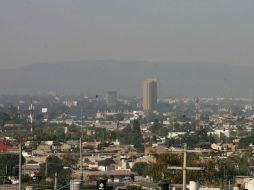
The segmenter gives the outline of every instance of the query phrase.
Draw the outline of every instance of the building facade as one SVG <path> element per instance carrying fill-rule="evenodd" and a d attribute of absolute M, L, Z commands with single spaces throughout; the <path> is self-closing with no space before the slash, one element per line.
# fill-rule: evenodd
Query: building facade
<path fill-rule="evenodd" d="M 147 79 L 143 81 L 143 110 L 146 111 L 152 111 L 156 108 L 157 102 L 157 80 L 155 79 Z"/>
<path fill-rule="evenodd" d="M 112 107 L 116 107 L 118 102 L 117 92 L 115 91 L 108 91 L 107 93 L 106 100 L 107 106 Z"/>

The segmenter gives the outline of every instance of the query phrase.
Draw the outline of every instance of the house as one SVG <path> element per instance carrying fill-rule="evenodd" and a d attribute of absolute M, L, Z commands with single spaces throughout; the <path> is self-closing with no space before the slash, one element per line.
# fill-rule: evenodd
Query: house
<path fill-rule="evenodd" d="M 146 146 L 145 147 L 144 151 L 145 155 L 149 155 L 160 154 L 164 154 L 169 152 L 169 151 L 166 147 L 158 146 L 154 147 Z"/>
<path fill-rule="evenodd" d="M 98 164 L 98 170 L 101 171 L 107 171 L 114 170 L 115 168 L 115 164 L 116 164 L 114 160 L 111 158 L 107 158 L 107 159 L 99 161 Z"/>
<path fill-rule="evenodd" d="M 0 152 L 15 152 L 19 149 L 15 146 L 14 146 L 12 142 L 4 138 L 5 139 L 0 139 Z"/>
<path fill-rule="evenodd" d="M 136 150 L 133 145 L 112 145 L 110 146 L 105 148 L 104 151 L 110 153 L 117 153 L 122 154 L 126 153 L 131 154 L 136 154 Z"/>
<path fill-rule="evenodd" d="M 36 154 L 39 153 L 37 154 L 44 153 L 50 153 L 51 151 L 51 146 L 49 145 L 40 144 L 40 146 L 39 144 L 37 148 L 34 152 L 33 150 L 33 153 Z"/>
<path fill-rule="evenodd" d="M 51 150 L 55 153 L 63 151 L 62 150 L 62 144 L 58 142 L 54 142 L 52 146 L 51 145 Z"/>
<path fill-rule="evenodd" d="M 178 136 L 182 136 L 186 134 L 186 132 L 169 132 L 168 134 L 168 138 L 172 138 L 176 139 L 180 137 Z"/>
<path fill-rule="evenodd" d="M 61 151 L 66 152 L 70 152 L 74 150 L 74 148 L 71 144 L 67 143 L 62 143 L 61 150 Z"/>
<path fill-rule="evenodd" d="M 22 166 L 22 170 L 24 173 L 25 174 L 30 175 L 28 176 L 32 176 L 34 175 L 40 171 L 40 164 L 38 163 L 34 163 L 36 164 L 26 164 Z"/>
<path fill-rule="evenodd" d="M 0 152 L 7 152 L 8 148 L 8 146 L 4 140 L 0 140 Z"/>
<path fill-rule="evenodd" d="M 0 185 L 0 190 L 17 190 L 18 189 L 18 185 L 16 184 L 3 184 L 5 185 Z"/>
<path fill-rule="evenodd" d="M 84 171 L 83 173 L 83 177 L 88 181 L 92 181 L 101 177 L 109 176 L 115 179 L 114 180 L 115 182 L 120 181 L 122 179 L 126 177 L 130 177 L 132 175 L 138 175 L 134 172 L 129 171 L 127 170 L 112 170 L 110 171 L 106 171 L 108 172 L 102 171 Z M 80 171 L 78 171 L 72 174 L 73 179 L 74 178 L 80 178 L 81 176 L 81 175 Z"/>
<path fill-rule="evenodd" d="M 6 124 L 2 127 L 6 130 L 11 129 L 17 129 L 22 127 L 22 125 L 20 124 Z"/>
<path fill-rule="evenodd" d="M 234 143 L 226 144 L 225 144 L 221 142 L 221 143 L 214 144 L 216 143 L 211 144 L 211 148 L 214 150 L 221 151 L 228 150 L 226 151 L 232 152 L 236 151 L 236 145 Z"/>
<path fill-rule="evenodd" d="M 100 144 L 100 142 L 92 141 L 90 142 L 84 142 L 82 143 L 83 149 L 88 149 L 92 150 L 97 149 L 99 144 Z"/>
<path fill-rule="evenodd" d="M 251 185 L 249 184 L 253 183 L 254 178 L 252 177 L 254 176 L 235 176 L 235 182 L 236 186 L 241 187 L 239 188 L 245 189 L 247 186 L 247 188 Z M 252 183 L 249 183 L 247 182 L 251 182 Z"/>

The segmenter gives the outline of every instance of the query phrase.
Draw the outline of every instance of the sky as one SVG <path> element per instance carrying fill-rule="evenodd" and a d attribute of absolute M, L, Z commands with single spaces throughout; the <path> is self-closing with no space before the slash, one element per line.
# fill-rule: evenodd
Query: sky
<path fill-rule="evenodd" d="M 253 36 L 254 30 L 253 20 L 254 16 L 254 0 L 236 0 L 21 0 L 0 0 L 0 69 L 7 68 L 14 68 L 32 64 L 43 63 L 110 59 L 119 60 L 134 60 L 175 63 L 182 62 L 196 62 L 204 64 L 211 63 L 219 63 L 237 65 L 254 65 L 254 40 Z"/>

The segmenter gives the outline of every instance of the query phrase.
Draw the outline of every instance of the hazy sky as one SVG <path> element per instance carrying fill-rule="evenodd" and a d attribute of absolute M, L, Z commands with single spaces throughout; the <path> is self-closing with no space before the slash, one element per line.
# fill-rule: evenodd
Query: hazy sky
<path fill-rule="evenodd" d="M 169 62 L 201 62 L 254 65 L 254 26 L 253 22 L 254 14 L 254 0 L 130 0 L 0 0 L 0 68 L 7 68 L 43 62 L 52 62 L 109 59 L 132 60 L 164 61 Z"/>

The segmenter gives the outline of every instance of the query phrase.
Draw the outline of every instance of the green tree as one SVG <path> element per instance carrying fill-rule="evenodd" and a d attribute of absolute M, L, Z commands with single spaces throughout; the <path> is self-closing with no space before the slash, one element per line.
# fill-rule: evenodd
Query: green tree
<path fill-rule="evenodd" d="M 182 159 L 181 156 L 174 154 L 164 154 L 160 155 L 155 155 L 156 161 L 155 163 L 150 163 L 149 166 L 149 175 L 157 182 L 161 180 L 162 179 L 162 175 L 164 175 L 165 179 L 171 179 L 169 180 L 173 183 L 181 183 L 181 172 L 177 171 L 177 172 L 173 174 L 170 170 L 167 169 L 168 166 L 180 166 L 182 161 L 180 160 Z"/>
<path fill-rule="evenodd" d="M 136 163 L 135 163 L 131 170 L 141 176 L 145 176 L 144 177 L 148 175 L 148 163 L 144 162 L 138 162 Z"/>
<path fill-rule="evenodd" d="M 17 175 L 18 173 L 19 156 L 18 154 L 6 153 L 0 153 L 0 175 L 3 176 L 8 176 Z M 23 163 L 24 165 L 25 159 L 22 155 L 22 165 Z"/>
<path fill-rule="evenodd" d="M 121 144 L 130 145 L 130 144 L 134 145 L 135 148 L 142 149 L 143 147 L 143 141 L 141 132 L 140 128 L 140 124 L 139 120 L 134 120 L 131 125 L 128 126 L 121 131 L 120 130 L 117 134 L 117 137 L 119 140 Z"/>
<path fill-rule="evenodd" d="M 182 171 L 178 170 L 170 170 L 169 171 L 168 166 L 182 166 L 183 158 L 182 154 L 176 154 L 168 153 L 170 154 L 166 154 L 156 155 L 156 162 L 154 163 L 150 163 L 149 166 L 149 174 L 154 180 L 158 182 L 162 178 L 162 174 L 164 175 L 165 179 L 171 182 L 172 183 L 182 183 Z M 192 180 L 201 182 L 201 184 L 205 182 L 207 186 L 208 185 L 210 184 L 213 177 L 214 167 L 210 167 L 213 169 L 211 171 L 207 172 L 206 171 L 206 175 L 201 175 L 203 174 L 199 171 L 188 171 L 187 174 L 187 182 Z M 188 157 L 188 166 L 191 167 L 199 167 L 201 166 L 206 168 L 208 163 L 208 162 L 200 160 L 198 156 L 198 155 L 189 154 Z"/>
<path fill-rule="evenodd" d="M 201 159 L 198 155 L 188 154 L 188 159 L 187 163 L 189 167 L 193 166 L 206 168 L 203 172 L 197 171 L 187 171 L 187 181 L 193 180 L 198 181 L 202 184 L 209 186 L 219 185 L 222 179 L 229 180 L 233 180 L 234 176 L 239 175 L 248 175 L 248 167 L 254 164 L 254 159 L 250 153 L 237 153 L 227 158 L 221 158 Z M 156 162 L 149 164 L 149 174 L 155 181 L 159 181 L 161 178 L 163 173 L 166 179 L 173 183 L 182 183 L 182 171 L 174 171 L 166 169 L 169 166 L 182 166 L 183 156 L 178 154 L 174 154 L 166 154 L 156 155 Z"/>
<path fill-rule="evenodd" d="M 40 165 L 40 175 L 43 176 L 47 175 L 47 177 L 51 178 L 51 180 L 52 182 L 54 178 L 56 173 L 57 173 L 59 185 L 63 185 L 69 182 L 71 174 L 71 170 L 69 169 L 64 168 L 64 165 L 63 160 L 56 156 L 52 156 L 54 155 L 50 156 L 46 159 L 46 163 Z"/>
<path fill-rule="evenodd" d="M 142 190 L 142 187 L 141 186 L 133 185 L 127 185 L 126 188 L 126 190 Z"/>
<path fill-rule="evenodd" d="M 68 167 L 75 168 L 77 167 L 78 159 L 78 157 L 74 155 L 69 155 L 67 154 L 63 156 L 63 165 Z"/>
<path fill-rule="evenodd" d="M 36 164 L 39 163 L 33 160 L 29 160 L 28 159 L 27 164 Z"/>
<path fill-rule="evenodd" d="M 6 113 L 0 112 L 0 126 L 6 125 L 5 124 L 9 121 L 11 121 L 11 117 Z"/>

